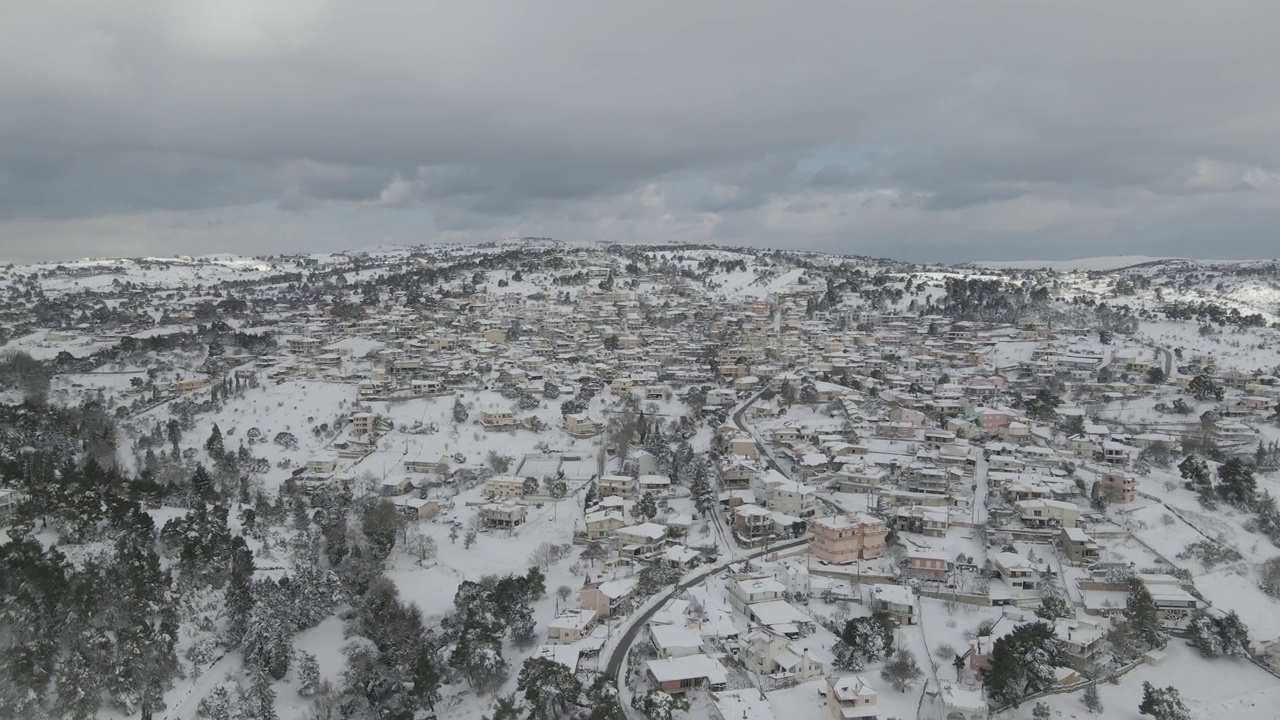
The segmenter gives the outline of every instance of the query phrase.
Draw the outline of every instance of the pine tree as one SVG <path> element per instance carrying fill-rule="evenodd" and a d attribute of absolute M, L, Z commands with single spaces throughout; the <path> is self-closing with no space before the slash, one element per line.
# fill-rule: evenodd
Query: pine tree
<path fill-rule="evenodd" d="M 1052 621 L 1061 618 L 1071 617 L 1072 613 L 1072 608 L 1069 602 L 1059 594 L 1053 593 L 1046 593 L 1042 598 L 1040 607 L 1036 609 L 1035 615 L 1042 619 Z"/>
<path fill-rule="evenodd" d="M 253 606 L 252 577 L 255 569 L 252 554 L 242 536 L 237 535 L 232 541 L 229 580 L 225 593 L 225 605 L 228 616 L 227 640 L 231 647 L 238 647 L 243 637 L 247 620 Z"/>
<path fill-rule="evenodd" d="M 650 691 L 640 699 L 640 711 L 650 720 L 671 720 L 676 711 L 688 711 L 690 702 L 687 694 L 673 695 L 656 689 Z"/>
<path fill-rule="evenodd" d="M 441 672 L 436 662 L 434 651 L 424 646 L 419 651 L 413 669 L 413 694 L 420 708 L 431 711 L 440 698 L 439 690 L 442 680 Z"/>
<path fill-rule="evenodd" d="M 1104 708 L 1098 693 L 1096 682 L 1091 682 L 1085 689 L 1082 697 L 1082 701 L 1089 713 L 1093 714 L 1102 712 Z"/>
<path fill-rule="evenodd" d="M 242 712 L 256 720 L 277 720 L 278 716 L 275 711 L 275 704 L 276 694 L 272 685 L 272 679 L 266 672 L 259 670 L 252 673 L 250 686 L 245 696 L 246 702 Z"/>
<path fill-rule="evenodd" d="M 543 720 L 551 720 L 567 709 L 568 705 L 575 704 L 582 691 L 581 682 L 561 663 L 546 658 L 534 657 L 525 661 L 518 678 L 518 690 L 522 692 L 532 711 L 531 716 Z"/>
<path fill-rule="evenodd" d="M 1233 457 L 1222 464 L 1218 470 L 1218 483 L 1216 488 L 1219 495 L 1224 501 L 1238 507 L 1251 507 L 1257 501 L 1257 486 L 1253 469 L 1238 458 Z"/>
<path fill-rule="evenodd" d="M 1163 648 L 1167 641 L 1168 636 L 1161 622 L 1158 606 L 1143 582 L 1137 578 L 1130 578 L 1129 583 L 1129 592 L 1124 613 L 1124 620 L 1129 624 L 1138 643 L 1147 649 Z"/>
<path fill-rule="evenodd" d="M 1207 613 L 1198 610 L 1193 615 L 1188 624 L 1187 631 L 1190 643 L 1204 658 L 1218 658 L 1222 653 L 1221 641 L 1216 632 L 1214 623 Z"/>
<path fill-rule="evenodd" d="M 298 678 L 298 693 L 304 697 L 315 695 L 320 683 L 320 677 L 318 664 L 316 656 L 304 651 L 299 651 L 297 658 L 296 666 Z"/>
<path fill-rule="evenodd" d="M 1035 622 L 1018 626 L 1009 634 L 997 640 L 993 648 L 991 664 L 983 673 L 983 680 L 989 695 L 999 703 L 1017 703 L 1022 697 L 1050 688 L 1056 681 L 1055 668 L 1066 664 L 1065 649 L 1061 640 L 1056 637 L 1053 627 L 1044 622 Z"/>
<path fill-rule="evenodd" d="M 1037 702 L 1033 709 L 1032 716 L 1035 720 L 1048 720 L 1051 716 L 1051 709 L 1045 702 Z"/>
<path fill-rule="evenodd" d="M 1156 720 L 1191 720 L 1190 712 L 1181 699 L 1178 690 L 1172 685 L 1159 690 L 1149 682 L 1143 681 L 1143 697 L 1139 707 L 1139 714 L 1144 715 L 1150 715 Z"/>
<path fill-rule="evenodd" d="M 907 648 L 903 647 L 899 649 L 885 665 L 880 674 L 881 678 L 889 682 L 900 692 L 905 692 L 910 685 L 922 677 L 923 673 L 916 662 L 914 654 Z"/>
<path fill-rule="evenodd" d="M 225 451 L 223 437 L 218 425 L 214 422 L 209 436 L 205 442 L 204 447 L 209 454 L 211 458 L 217 459 L 223 455 Z"/>

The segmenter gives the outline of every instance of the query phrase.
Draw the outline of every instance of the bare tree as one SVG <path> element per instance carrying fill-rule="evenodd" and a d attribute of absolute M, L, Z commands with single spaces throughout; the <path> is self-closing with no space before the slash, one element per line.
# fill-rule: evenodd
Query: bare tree
<path fill-rule="evenodd" d="M 560 554 L 558 548 L 552 543 L 544 542 L 535 549 L 531 556 L 531 562 L 544 572 L 548 570 L 554 563 L 558 559 Z"/>
<path fill-rule="evenodd" d="M 416 559 L 418 565 L 422 566 L 427 561 L 435 558 L 438 551 L 436 540 L 420 528 L 415 526 L 410 530 L 407 542 L 407 549 Z"/>

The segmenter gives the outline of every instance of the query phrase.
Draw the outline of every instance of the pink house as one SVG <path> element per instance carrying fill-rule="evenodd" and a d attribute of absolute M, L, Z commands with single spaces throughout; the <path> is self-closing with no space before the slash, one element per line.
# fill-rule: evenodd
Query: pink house
<path fill-rule="evenodd" d="M 981 428 L 986 429 L 997 429 L 1002 427 L 1006 427 L 1013 421 L 1013 415 L 1007 412 L 983 408 L 978 411 L 978 423 Z"/>

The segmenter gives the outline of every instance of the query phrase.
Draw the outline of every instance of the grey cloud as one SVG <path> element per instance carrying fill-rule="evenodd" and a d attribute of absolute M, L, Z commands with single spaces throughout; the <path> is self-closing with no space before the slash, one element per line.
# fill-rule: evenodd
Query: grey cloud
<path fill-rule="evenodd" d="M 1272 218 L 1280 189 L 1280 96 L 1271 77 L 1280 55 L 1270 35 L 1280 20 L 1280 6 L 1270 0 L 1236 0 L 1225 5 L 1162 0 L 1060 4 L 898 2 L 862 4 L 824 0 L 796 5 L 750 0 L 732 4 L 658 2 L 623 5 L 574 0 L 547 5 L 399 0 L 313 2 L 230 0 L 80 2 L 7 4 L 0 11 L 0 250 L 25 247 L 25 232 L 82 239 L 97 230 L 112 242 L 148 227 L 144 242 L 207 251 L 229 248 L 245 231 L 262 239 L 258 251 L 305 249 L 310 242 L 365 245 L 388 236 L 480 240 L 516 231 L 632 241 L 705 240 L 959 259 L 1062 255 L 1128 243 L 1148 254 L 1194 245 L 1190 232 L 1214 235 L 1206 252 L 1271 253 L 1260 218 Z M 272 207 L 196 231 L 173 218 Z M 820 160 L 831 147 L 861 148 L 858 163 Z"/>

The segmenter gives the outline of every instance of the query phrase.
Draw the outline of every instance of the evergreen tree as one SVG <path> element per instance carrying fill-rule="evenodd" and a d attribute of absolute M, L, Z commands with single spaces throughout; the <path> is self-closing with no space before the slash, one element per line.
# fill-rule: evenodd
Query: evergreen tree
<path fill-rule="evenodd" d="M 1098 693 L 1096 681 L 1090 683 L 1085 689 L 1082 696 L 1082 702 L 1090 714 L 1094 714 L 1103 712 L 1104 708 Z"/>
<path fill-rule="evenodd" d="M 893 685 L 899 692 L 905 692 L 910 685 L 921 678 L 923 674 L 916 662 L 914 654 L 907 648 L 903 647 L 898 650 L 883 667 L 880 674 L 881 678 Z"/>
<path fill-rule="evenodd" d="M 1056 681 L 1055 668 L 1066 664 L 1065 648 L 1061 640 L 1056 637 L 1053 627 L 1044 622 L 1035 622 L 1018 626 L 1009 634 L 997 640 L 993 648 L 991 664 L 982 674 L 987 693 L 999 703 L 1012 703 L 1016 705 L 1023 697 L 1050 688 Z"/>
<path fill-rule="evenodd" d="M 225 452 L 223 437 L 218 425 L 214 422 L 209 436 L 205 442 L 204 447 L 211 457 L 215 459 L 220 458 Z"/>
<path fill-rule="evenodd" d="M 1225 462 L 1218 468 L 1218 477 L 1217 492 L 1224 501 L 1238 507 L 1251 507 L 1256 501 L 1257 486 L 1253 469 L 1238 458 L 1232 457 Z"/>
<path fill-rule="evenodd" d="M 524 693 L 525 700 L 531 708 L 531 717 L 541 720 L 551 720 L 567 709 L 571 704 L 575 704 L 582 691 L 582 684 L 562 663 L 546 658 L 534 657 L 526 660 L 519 675 L 517 689 Z"/>
<path fill-rule="evenodd" d="M 1164 648 L 1168 636 L 1161 622 L 1159 610 L 1151 594 L 1139 578 L 1130 578 L 1129 583 L 1129 592 L 1124 613 L 1124 622 L 1128 624 L 1137 642 L 1146 649 Z"/>
<path fill-rule="evenodd" d="M 641 712 L 650 720 L 672 720 L 675 711 L 688 711 L 690 702 L 686 694 L 672 695 L 655 688 L 642 697 L 639 704 Z"/>
<path fill-rule="evenodd" d="M 250 686 L 245 697 L 246 701 L 243 709 L 244 713 L 255 720 L 278 720 L 274 705 L 276 697 L 271 678 L 267 673 L 261 670 L 252 672 Z"/>
<path fill-rule="evenodd" d="M 298 679 L 298 693 L 304 697 L 309 697 L 315 694 L 320 684 L 320 676 L 317 658 L 312 654 L 301 650 L 297 657 L 296 667 Z"/>
<path fill-rule="evenodd" d="M 1069 602 L 1059 594 L 1047 594 L 1042 598 L 1040 607 L 1036 609 L 1035 615 L 1044 620 L 1052 621 L 1061 618 L 1067 618 L 1073 616 L 1072 608 Z"/>
<path fill-rule="evenodd" d="M 1037 702 L 1033 709 L 1032 714 L 1033 720 L 1049 720 L 1052 714 L 1049 706 L 1043 702 Z"/>
<path fill-rule="evenodd" d="M 626 716 L 620 707 L 618 701 L 618 691 L 615 683 L 603 675 L 597 675 L 595 679 L 585 692 L 586 705 L 589 710 L 582 718 L 582 720 L 625 720 Z"/>
<path fill-rule="evenodd" d="M 1149 682 L 1143 681 L 1143 697 L 1139 707 L 1139 714 L 1144 715 L 1150 715 L 1156 720 L 1191 720 L 1190 712 L 1181 699 L 1178 691 L 1175 687 L 1169 686 L 1162 689 L 1157 688 Z"/>
<path fill-rule="evenodd" d="M 440 698 L 440 688 L 442 681 L 441 671 L 436 661 L 433 649 L 423 646 L 419 651 L 413 670 L 413 694 L 420 708 L 432 711 Z"/>
<path fill-rule="evenodd" d="M 225 593 L 225 605 L 228 617 L 228 627 L 227 631 L 228 641 L 231 647 L 238 647 L 244 635 L 246 622 L 253 607 L 252 578 L 255 570 L 252 554 L 242 536 L 237 535 L 232 539 L 229 580 Z"/>
<path fill-rule="evenodd" d="M 1221 641 L 1211 618 L 1204 611 L 1196 611 L 1189 622 L 1187 629 L 1190 644 L 1197 649 L 1202 656 L 1208 658 L 1218 658 L 1222 653 Z"/>

